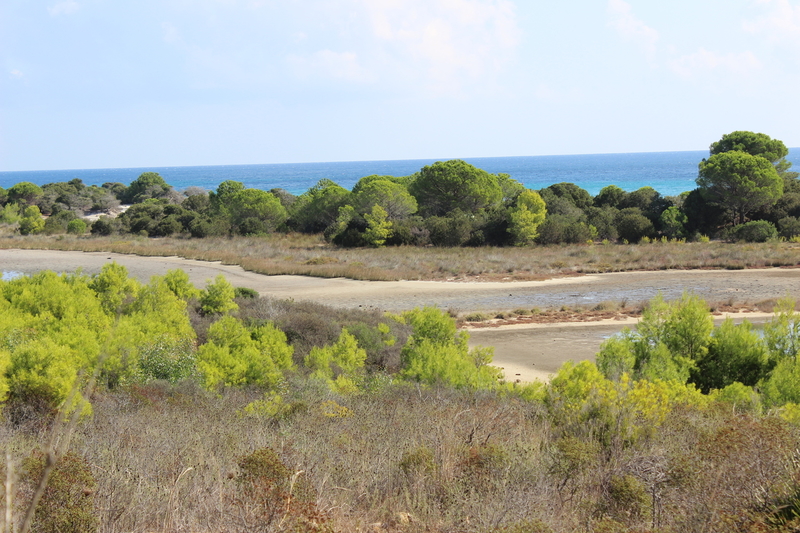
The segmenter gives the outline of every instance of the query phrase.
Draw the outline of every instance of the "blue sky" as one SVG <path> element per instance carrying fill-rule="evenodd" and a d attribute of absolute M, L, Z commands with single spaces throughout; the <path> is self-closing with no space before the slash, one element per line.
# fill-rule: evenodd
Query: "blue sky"
<path fill-rule="evenodd" d="M 705 149 L 724 133 L 740 129 L 764 132 L 794 148 L 800 146 L 800 0 L 585 0 L 571 2 L 502 0 L 2 0 L 0 8 L 0 170 L 28 170 L 571 154 Z"/>

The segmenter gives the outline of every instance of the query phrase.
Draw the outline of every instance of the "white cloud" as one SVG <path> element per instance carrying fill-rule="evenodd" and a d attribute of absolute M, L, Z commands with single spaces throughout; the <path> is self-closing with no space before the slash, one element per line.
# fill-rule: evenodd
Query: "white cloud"
<path fill-rule="evenodd" d="M 51 16 L 66 15 L 71 14 L 77 11 L 81 7 L 75 0 L 67 0 L 60 2 L 51 7 L 46 8 Z"/>
<path fill-rule="evenodd" d="M 368 17 L 369 29 L 385 57 L 408 76 L 422 78 L 428 87 L 439 93 L 455 93 L 484 76 L 490 76 L 498 72 L 508 63 L 520 41 L 520 31 L 516 23 L 513 3 L 507 0 L 359 0 Z"/>
<path fill-rule="evenodd" d="M 727 74 L 744 75 L 761 68 L 761 63 L 751 51 L 723 54 L 700 48 L 697 52 L 683 56 L 675 60 L 670 61 L 670 68 L 679 76 L 688 79 L 711 74 Z"/>
<path fill-rule="evenodd" d="M 357 54 L 350 52 L 336 52 L 329 50 L 320 50 L 309 56 L 291 55 L 286 59 L 300 77 L 311 77 L 315 76 L 353 82 L 367 82 L 372 81 L 372 77 L 359 64 Z"/>
<path fill-rule="evenodd" d="M 637 43 L 641 46 L 649 59 L 653 60 L 656 50 L 656 45 L 659 38 L 659 32 L 649 26 L 633 15 L 631 6 L 623 0 L 609 0 L 607 10 L 610 17 L 608 25 L 616 31 L 623 39 Z"/>
<path fill-rule="evenodd" d="M 189 70 L 204 84 L 225 85 L 257 86 L 277 83 L 283 74 L 314 82 L 332 80 L 359 85 L 369 83 L 388 93 L 457 97 L 502 88 L 497 75 L 505 70 L 515 55 L 521 37 L 512 0 L 305 0 L 301 2 L 285 2 L 246 0 L 170 0 L 177 14 L 183 17 L 180 23 L 162 25 L 162 39 L 186 55 Z"/>
<path fill-rule="evenodd" d="M 9 72 L 10 77 L 13 79 L 18 79 L 16 80 L 22 79 L 25 77 L 23 72 L 17 69 L 14 69 Z"/>
<path fill-rule="evenodd" d="M 766 6 L 767 11 L 764 15 L 743 23 L 743 27 L 745 31 L 756 34 L 764 34 L 769 41 L 776 43 L 785 43 L 800 49 L 800 4 L 794 5 L 788 0 L 757 0 L 757 3 Z"/>

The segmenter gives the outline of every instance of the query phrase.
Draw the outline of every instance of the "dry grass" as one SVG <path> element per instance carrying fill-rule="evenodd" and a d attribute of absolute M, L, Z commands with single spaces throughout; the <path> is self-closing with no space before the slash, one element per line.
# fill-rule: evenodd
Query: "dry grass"
<path fill-rule="evenodd" d="M 734 269 L 800 265 L 800 243 L 733 244 L 720 242 L 698 243 L 655 243 L 639 245 L 561 245 L 528 247 L 434 248 L 402 247 L 345 249 L 332 246 L 317 236 L 294 234 L 274 234 L 263 238 L 213 238 L 199 239 L 177 238 L 150 239 L 130 236 L 98 237 L 52 236 L 0 236 L 0 248 L 15 248 L 112 252 L 151 256 L 178 256 L 190 259 L 215 261 L 242 266 L 246 270 L 270 275 L 288 274 L 372 280 L 431 280 L 520 281 L 589 273 L 675 269 Z"/>
<path fill-rule="evenodd" d="M 609 480 L 634 476 L 650 495 L 648 483 L 654 468 L 669 475 L 651 489 L 658 494 L 660 531 L 745 531 L 725 526 L 724 518 L 743 520 L 786 482 L 794 488 L 791 450 L 797 449 L 798 435 L 783 423 L 732 414 L 728 408 L 702 411 L 691 409 L 674 411 L 661 427 L 652 427 L 647 436 L 624 446 L 601 444 L 587 424 L 557 425 L 543 404 L 510 399 L 485 392 L 467 393 L 445 388 L 419 388 L 412 385 L 384 386 L 375 392 L 349 397 L 333 396 L 312 381 L 291 379 L 284 396 L 300 405 L 291 419 L 276 420 L 240 416 L 239 409 L 259 396 L 259 391 L 228 391 L 218 397 L 188 386 L 145 385 L 94 397 L 95 415 L 79 428 L 72 450 L 88 461 L 98 482 L 95 499 L 103 533 L 284 531 L 279 528 L 247 528 L 237 504 L 238 460 L 264 446 L 275 450 L 291 472 L 302 472 L 317 491 L 317 508 L 323 511 L 332 532 L 369 532 L 494 533 L 521 531 L 568 532 L 647 530 L 653 523 L 652 498 L 642 498 L 634 510 L 625 494 L 609 494 Z M 12 451 L 17 462 L 33 448 L 40 435 L 23 433 L 7 424 L 0 426 L 0 443 Z M 337 417 L 323 407 L 332 401 L 347 408 Z M 601 529 L 600 523 L 611 518 L 620 523 L 613 529 Z M 522 526 L 526 522 L 542 528 Z"/>

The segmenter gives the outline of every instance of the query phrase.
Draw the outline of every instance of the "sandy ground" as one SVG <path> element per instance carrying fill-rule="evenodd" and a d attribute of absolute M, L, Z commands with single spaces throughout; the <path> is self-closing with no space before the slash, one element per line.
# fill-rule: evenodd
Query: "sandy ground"
<path fill-rule="evenodd" d="M 661 292 L 667 300 L 678 298 L 685 291 L 692 291 L 710 302 L 753 303 L 785 296 L 800 297 L 800 269 L 768 269 L 728 271 L 708 270 L 613 273 L 527 282 L 426 282 L 418 281 L 374 282 L 294 276 L 267 276 L 244 271 L 241 267 L 172 257 L 143 257 L 118 254 L 27 250 L 0 250 L 0 272 L 33 273 L 44 269 L 70 273 L 80 267 L 87 274 L 98 273 L 105 263 L 115 261 L 127 267 L 130 274 L 143 281 L 172 269 L 183 268 L 194 284 L 201 286 L 219 274 L 224 274 L 232 284 L 253 289 L 266 296 L 313 301 L 339 307 L 357 307 L 399 311 L 425 305 L 433 305 L 462 312 L 524 309 L 597 304 L 604 301 L 637 303 L 646 301 Z M 495 364 L 504 368 L 508 379 L 526 381 L 546 377 L 557 370 L 565 360 L 593 359 L 602 340 L 620 331 L 627 324 L 623 321 L 514 326 L 471 331 L 471 343 L 495 347 Z M 752 317 L 752 321 L 764 321 L 764 317 Z"/>

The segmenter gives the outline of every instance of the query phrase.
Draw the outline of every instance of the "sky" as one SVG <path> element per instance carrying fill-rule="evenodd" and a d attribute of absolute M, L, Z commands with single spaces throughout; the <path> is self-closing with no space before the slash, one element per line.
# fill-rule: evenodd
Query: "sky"
<path fill-rule="evenodd" d="M 451 158 L 703 150 L 726 133 L 737 130 L 761 131 L 794 147 L 800 147 L 800 0 L 571 0 L 141 0 L 1 0 L 0 5 L 0 171 Z"/>

